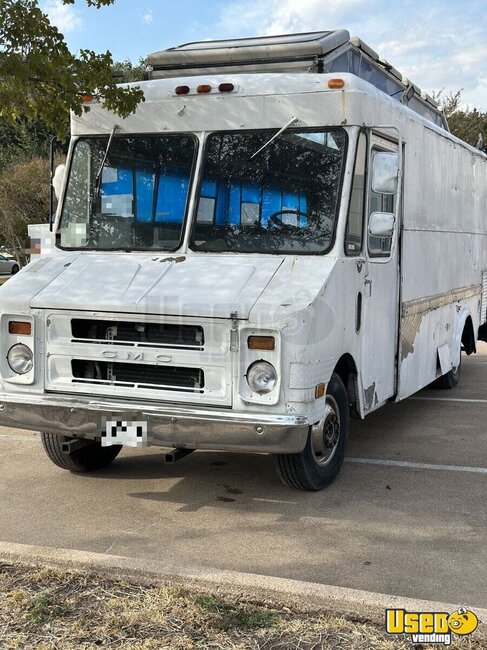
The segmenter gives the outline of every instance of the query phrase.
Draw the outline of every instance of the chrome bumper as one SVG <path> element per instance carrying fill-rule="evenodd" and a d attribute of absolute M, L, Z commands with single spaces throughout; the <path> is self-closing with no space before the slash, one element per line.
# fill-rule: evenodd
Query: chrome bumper
<path fill-rule="evenodd" d="M 146 403 L 124 402 L 109 399 L 97 400 L 70 396 L 63 394 L 25 395 L 0 393 L 0 425 L 76 437 L 93 439 L 100 437 L 104 420 L 144 420 L 148 422 L 148 430 L 151 446 L 174 447 L 193 449 L 228 450 L 247 452 L 282 453 L 297 453 L 304 449 L 310 425 L 305 416 L 268 415 L 240 413 L 222 409 L 187 408 L 171 405 L 151 405 Z"/>

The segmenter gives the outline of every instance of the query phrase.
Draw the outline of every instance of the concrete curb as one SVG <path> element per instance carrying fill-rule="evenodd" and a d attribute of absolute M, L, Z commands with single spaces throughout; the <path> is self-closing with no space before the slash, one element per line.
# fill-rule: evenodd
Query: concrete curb
<path fill-rule="evenodd" d="M 473 603 L 461 603 L 451 604 L 408 598 L 282 578 L 202 567 L 184 566 L 152 560 L 115 556 L 69 549 L 61 549 L 4 542 L 0 542 L 0 559 L 30 565 L 38 565 L 96 573 L 113 578 L 118 578 L 150 584 L 159 584 L 172 581 L 187 587 L 273 602 L 293 607 L 302 611 L 313 611 L 323 609 L 344 615 L 365 617 L 377 622 L 383 623 L 385 608 L 399 607 L 411 611 L 452 611 L 465 604 L 472 608 L 481 620 L 487 622 L 487 609 L 476 608 Z"/>

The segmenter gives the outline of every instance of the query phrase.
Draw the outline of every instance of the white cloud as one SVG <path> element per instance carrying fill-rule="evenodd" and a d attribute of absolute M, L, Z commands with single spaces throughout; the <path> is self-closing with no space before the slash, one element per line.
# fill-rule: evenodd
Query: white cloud
<path fill-rule="evenodd" d="M 295 31 L 312 31 L 318 29 L 332 29 L 344 27 L 354 8 L 364 4 L 364 0 L 330 0 L 324 5 L 322 0 L 269 0 L 265 1 L 251 0 L 238 0 L 225 6 L 221 15 L 221 26 L 230 33 L 236 35 L 250 29 L 259 34 L 274 34 L 287 33 Z M 375 0 L 371 0 L 367 3 L 369 8 L 375 4 Z"/>
<path fill-rule="evenodd" d="M 151 24 L 154 22 L 152 10 L 149 9 L 143 16 L 142 19 L 145 24 Z"/>
<path fill-rule="evenodd" d="M 487 26 L 482 17 L 482 3 L 477 0 L 465 0 L 460 4 L 443 0 L 433 0 L 427 4 L 417 0 L 403 0 L 392 4 L 386 0 L 330 0 L 326 3 L 320 0 L 234 0 L 227 4 L 221 12 L 218 30 L 221 36 L 244 36 L 345 28 L 354 36 L 358 36 L 421 88 L 430 93 L 444 88 L 446 92 L 462 89 L 465 102 L 487 111 Z"/>
<path fill-rule="evenodd" d="M 463 89 L 462 95 L 465 102 L 487 109 L 487 73 L 485 67 L 487 56 L 487 47 L 486 36 L 471 23 L 457 24 L 452 30 L 447 20 L 432 28 L 405 27 L 401 32 L 391 33 L 391 38 L 379 44 L 378 48 L 390 61 L 419 86 L 428 91 L 445 89 L 447 93 Z"/>
<path fill-rule="evenodd" d="M 82 26 L 82 20 L 78 15 L 74 7 L 70 5 L 64 5 L 61 0 L 48 0 L 45 5 L 44 9 L 48 16 L 51 23 L 57 27 L 62 33 L 66 33 L 74 31 Z"/>

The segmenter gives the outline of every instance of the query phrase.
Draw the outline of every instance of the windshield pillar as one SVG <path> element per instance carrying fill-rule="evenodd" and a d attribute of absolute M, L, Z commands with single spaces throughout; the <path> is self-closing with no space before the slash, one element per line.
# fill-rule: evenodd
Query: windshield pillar
<path fill-rule="evenodd" d="M 184 254 L 188 252 L 190 238 L 195 218 L 198 201 L 198 196 L 199 182 L 203 165 L 205 149 L 205 141 L 207 136 L 207 132 L 201 132 L 195 135 L 199 141 L 199 145 L 194 167 L 194 179 L 189 196 L 188 203 L 187 219 L 184 230 L 183 240 L 181 248 L 181 252 Z"/>

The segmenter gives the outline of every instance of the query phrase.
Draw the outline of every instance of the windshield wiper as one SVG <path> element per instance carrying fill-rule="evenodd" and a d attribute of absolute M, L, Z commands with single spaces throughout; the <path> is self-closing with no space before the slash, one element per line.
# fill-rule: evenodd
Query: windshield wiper
<path fill-rule="evenodd" d="M 118 125 L 114 125 L 110 134 L 106 149 L 105 150 L 104 155 L 97 173 L 95 177 L 95 184 L 93 202 L 95 205 L 99 196 L 101 185 L 102 172 L 106 162 L 112 143 L 113 139 L 118 128 Z"/>
<path fill-rule="evenodd" d="M 251 156 L 249 160 L 251 160 L 254 158 L 265 149 L 277 138 L 289 128 L 294 124 L 299 121 L 297 117 L 293 117 L 273 136 L 259 149 Z"/>

